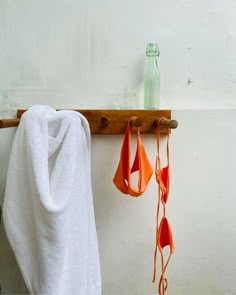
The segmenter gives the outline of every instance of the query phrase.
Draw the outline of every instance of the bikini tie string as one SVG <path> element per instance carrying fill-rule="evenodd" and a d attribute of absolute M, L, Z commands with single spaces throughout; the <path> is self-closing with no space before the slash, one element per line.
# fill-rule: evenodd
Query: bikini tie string
<path fill-rule="evenodd" d="M 158 121 L 156 132 L 157 144 L 157 151 L 155 172 L 156 176 L 158 196 L 156 214 L 156 238 L 154 251 L 153 268 L 153 275 L 152 282 L 155 282 L 156 278 L 156 268 L 157 252 L 161 253 L 160 254 L 161 264 L 161 272 L 159 280 L 158 289 L 159 295 L 165 295 L 168 285 L 167 279 L 165 276 L 166 269 L 169 262 L 172 254 L 175 248 L 172 235 L 172 231 L 169 223 L 166 216 L 166 205 L 169 195 L 170 176 L 169 153 L 169 135 L 170 131 L 169 128 L 166 138 L 166 149 L 167 165 L 164 167 L 161 166 L 160 151 L 160 123 L 163 118 Z M 164 263 L 163 249 L 167 246 L 169 246 L 170 252 L 166 262 Z M 162 218 L 160 222 L 159 221 L 160 209 L 162 205 Z"/>

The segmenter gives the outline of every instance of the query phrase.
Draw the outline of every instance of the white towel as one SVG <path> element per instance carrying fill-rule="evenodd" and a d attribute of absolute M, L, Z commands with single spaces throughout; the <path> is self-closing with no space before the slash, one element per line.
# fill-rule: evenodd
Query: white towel
<path fill-rule="evenodd" d="M 101 285 L 100 266 L 94 215 L 91 181 L 90 152 L 90 132 L 87 120 L 80 113 L 73 111 L 57 111 L 48 106 L 32 106 L 23 116 L 15 136 L 11 153 L 3 209 L 3 217 L 6 233 L 17 260 L 27 286 L 31 294 L 70 295 L 101 295 Z"/>

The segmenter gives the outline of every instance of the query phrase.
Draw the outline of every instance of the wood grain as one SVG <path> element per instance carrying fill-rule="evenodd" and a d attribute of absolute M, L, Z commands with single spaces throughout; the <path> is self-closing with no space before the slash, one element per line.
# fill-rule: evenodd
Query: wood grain
<path fill-rule="evenodd" d="M 91 134 L 124 134 L 128 121 L 133 117 L 137 117 L 133 120 L 133 129 L 137 128 L 139 125 L 141 133 L 146 134 L 151 134 L 155 133 L 156 127 L 156 123 L 159 118 L 166 118 L 162 121 L 163 123 L 163 127 L 161 123 L 161 133 L 166 133 L 168 128 L 177 128 L 177 121 L 171 119 L 171 110 L 114 110 L 74 109 L 84 115 L 88 121 L 90 126 Z M 21 110 L 17 110 L 17 119 L 10 119 L 0 120 L 0 128 L 10 127 L 17 126 L 19 122 L 22 115 L 26 110 L 19 109 Z"/>

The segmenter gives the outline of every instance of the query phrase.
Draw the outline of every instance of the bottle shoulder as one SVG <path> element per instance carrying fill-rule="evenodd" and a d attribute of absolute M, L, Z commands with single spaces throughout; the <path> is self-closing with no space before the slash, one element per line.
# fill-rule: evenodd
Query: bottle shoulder
<path fill-rule="evenodd" d="M 145 76 L 148 75 L 160 76 L 160 74 L 159 70 L 157 66 L 152 66 L 146 65 L 145 69 L 144 70 L 144 74 Z"/>

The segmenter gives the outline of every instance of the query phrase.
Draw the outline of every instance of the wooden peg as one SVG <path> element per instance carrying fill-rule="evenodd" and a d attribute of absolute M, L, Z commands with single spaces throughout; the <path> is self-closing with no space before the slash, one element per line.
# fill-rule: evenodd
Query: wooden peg
<path fill-rule="evenodd" d="M 20 119 L 1 119 L 0 122 L 0 128 L 15 127 L 17 127 L 19 125 Z"/>
<path fill-rule="evenodd" d="M 105 116 L 101 116 L 99 119 L 99 126 L 102 128 L 104 128 L 108 126 L 110 120 L 111 119 Z"/>
<path fill-rule="evenodd" d="M 130 120 L 130 125 L 133 127 L 141 127 L 143 124 L 142 120 L 140 118 L 136 117 L 132 117 Z"/>
<path fill-rule="evenodd" d="M 160 120 L 160 123 L 158 119 L 155 120 L 153 126 L 154 124 L 154 128 L 156 128 L 158 125 L 158 123 L 161 127 L 174 129 L 177 128 L 178 124 L 179 123 L 175 120 L 171 120 L 166 118 L 164 118 Z"/>

